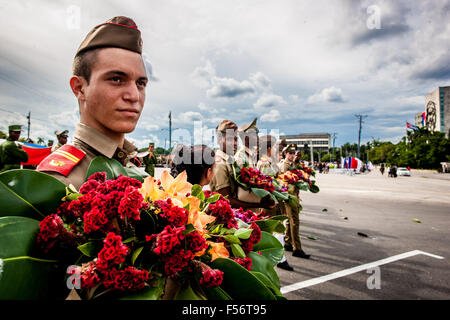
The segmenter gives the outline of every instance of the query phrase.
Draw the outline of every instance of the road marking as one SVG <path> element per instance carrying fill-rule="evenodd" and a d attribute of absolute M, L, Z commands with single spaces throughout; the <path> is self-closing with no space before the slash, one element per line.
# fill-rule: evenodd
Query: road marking
<path fill-rule="evenodd" d="M 320 277 L 311 279 L 282 287 L 280 291 L 283 294 L 293 291 L 318 284 L 338 278 L 347 276 L 351 274 L 366 270 L 371 268 L 403 259 L 422 254 L 438 259 L 444 259 L 444 257 L 432 254 L 419 250 L 415 250 L 397 255 L 384 259 L 376 261 L 370 263 L 347 269 L 327 275 Z"/>

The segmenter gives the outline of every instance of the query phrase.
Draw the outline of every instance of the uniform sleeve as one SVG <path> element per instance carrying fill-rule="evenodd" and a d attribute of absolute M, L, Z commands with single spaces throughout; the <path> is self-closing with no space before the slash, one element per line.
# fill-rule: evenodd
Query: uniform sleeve
<path fill-rule="evenodd" d="M 232 183 L 231 179 L 232 179 L 225 163 L 222 163 L 217 165 L 215 174 L 212 181 L 211 182 L 210 186 L 216 191 L 228 187 L 232 188 Z"/>
<path fill-rule="evenodd" d="M 6 146 L 4 150 L 5 154 L 5 159 L 14 159 L 21 162 L 27 162 L 29 157 L 27 153 L 23 149 L 18 147 L 15 143 L 11 143 L 7 145 Z"/>

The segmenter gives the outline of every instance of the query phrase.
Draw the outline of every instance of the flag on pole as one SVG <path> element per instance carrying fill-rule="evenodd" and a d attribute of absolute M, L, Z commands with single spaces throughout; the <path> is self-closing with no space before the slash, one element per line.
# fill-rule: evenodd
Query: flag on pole
<path fill-rule="evenodd" d="M 18 143 L 22 145 L 23 150 L 26 151 L 29 157 L 28 161 L 25 163 L 21 163 L 24 165 L 37 165 L 45 158 L 51 153 L 51 147 L 43 146 L 34 144 L 26 143 Z"/>
<path fill-rule="evenodd" d="M 406 125 L 407 129 L 417 130 L 418 128 L 417 126 L 413 125 L 408 122 L 406 122 Z"/>

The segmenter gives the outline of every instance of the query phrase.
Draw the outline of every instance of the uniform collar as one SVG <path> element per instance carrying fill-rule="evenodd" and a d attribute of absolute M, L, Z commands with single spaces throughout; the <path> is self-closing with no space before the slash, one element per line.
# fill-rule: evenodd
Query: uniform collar
<path fill-rule="evenodd" d="M 130 154 L 136 151 L 137 148 L 125 138 L 123 148 L 118 148 L 118 143 L 102 133 L 101 132 L 82 123 L 78 123 L 75 129 L 74 137 L 80 140 L 108 158 L 113 158 L 116 153 L 123 150 L 126 154 Z"/>

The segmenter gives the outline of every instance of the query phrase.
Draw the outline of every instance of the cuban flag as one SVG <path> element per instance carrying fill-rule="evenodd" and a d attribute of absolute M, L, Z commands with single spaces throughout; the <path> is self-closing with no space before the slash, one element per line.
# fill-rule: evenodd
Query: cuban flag
<path fill-rule="evenodd" d="M 418 128 L 417 126 L 413 125 L 408 122 L 406 122 L 406 125 L 407 129 L 417 130 Z"/>
<path fill-rule="evenodd" d="M 426 112 L 423 112 L 422 115 L 422 126 L 425 126 L 426 122 Z"/>
<path fill-rule="evenodd" d="M 23 150 L 27 152 L 29 157 L 28 162 L 24 163 L 21 164 L 25 165 L 37 165 L 45 158 L 51 153 L 51 147 L 43 146 L 34 144 L 26 143 L 20 143 L 22 146 Z"/>

